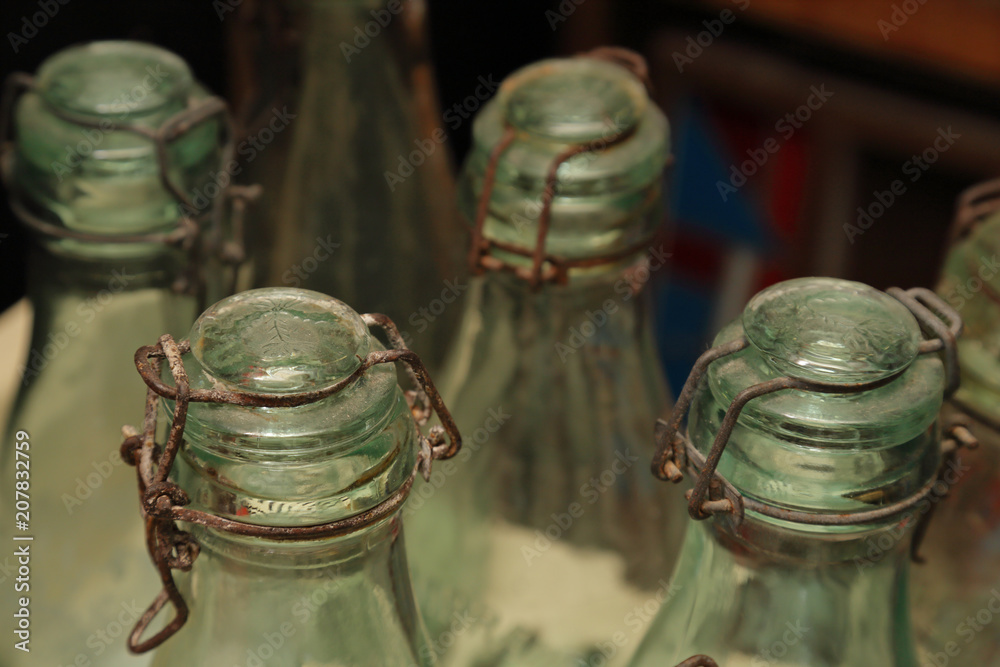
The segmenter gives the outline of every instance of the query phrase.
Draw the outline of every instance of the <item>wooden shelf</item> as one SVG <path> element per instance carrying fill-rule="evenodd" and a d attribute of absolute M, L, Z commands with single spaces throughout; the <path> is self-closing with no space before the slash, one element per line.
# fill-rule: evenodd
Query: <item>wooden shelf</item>
<path fill-rule="evenodd" d="M 996 0 L 951 0 L 944 2 L 931 0 L 883 0 L 752 0 L 745 14 L 758 22 L 815 36 L 849 48 L 883 57 L 899 58 L 993 86 L 1000 85 L 1000 3 Z M 735 0 L 706 0 L 706 4 L 722 9 L 733 8 L 740 14 Z M 910 15 L 897 13 L 893 23 L 894 6 L 900 8 L 904 6 L 914 11 Z"/>

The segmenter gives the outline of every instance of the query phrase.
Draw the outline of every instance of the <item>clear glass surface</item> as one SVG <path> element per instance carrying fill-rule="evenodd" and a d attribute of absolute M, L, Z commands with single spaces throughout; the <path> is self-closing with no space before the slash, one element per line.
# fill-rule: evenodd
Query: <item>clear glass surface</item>
<path fill-rule="evenodd" d="M 966 328 L 958 343 L 962 385 L 943 414 L 943 424 L 958 419 L 968 422 L 980 445 L 976 450 L 961 449 L 947 479 L 949 497 L 937 504 L 921 551 L 927 563 L 914 567 L 912 594 L 915 627 L 925 667 L 936 667 L 946 660 L 950 663 L 1000 667 L 1000 633 L 993 623 L 982 622 L 1000 613 L 1000 299 L 1000 278 L 997 274 L 996 253 L 1000 244 L 1000 215 L 984 220 L 971 234 L 950 249 L 937 291 L 960 312 Z"/>
<path fill-rule="evenodd" d="M 136 476 L 119 456 L 122 424 L 140 425 L 145 386 L 136 372 L 131 354 L 140 346 L 154 343 L 161 334 L 183 335 L 197 314 L 196 298 L 172 290 L 190 260 L 179 250 L 161 245 L 84 242 L 38 235 L 34 237 L 29 260 L 28 290 L 35 314 L 30 349 L 17 399 L 0 448 L 0 539 L 6 547 L 2 557 L 0 615 L 11 621 L 19 595 L 13 592 L 16 572 L 12 535 L 32 535 L 30 567 L 31 653 L 16 651 L 11 640 L 0 643 L 0 663 L 8 667 L 95 664 L 110 666 L 148 664 L 150 659 L 128 655 L 125 637 L 156 590 L 157 577 L 145 551 L 142 526 L 138 518 Z M 160 231 L 178 226 L 178 204 L 161 184 L 151 141 L 119 130 L 124 123 L 153 128 L 205 93 L 193 81 L 186 65 L 177 56 L 156 47 L 132 42 L 99 42 L 68 48 L 45 61 L 37 72 L 34 89 L 19 98 L 14 114 L 15 141 L 11 153 L 11 198 L 48 223 L 100 235 Z M 185 189 L 207 181 L 218 165 L 220 150 L 217 123 L 210 121 L 177 139 L 168 149 L 172 177 Z M 27 464 L 30 472 L 30 530 L 16 530 L 14 475 Z M 20 430 L 30 435 L 30 461 L 16 459 L 14 436 Z M 55 111 L 77 115 L 97 124 L 95 129 L 58 118 Z"/>
<path fill-rule="evenodd" d="M 411 528 L 415 584 L 433 642 L 450 641 L 455 615 L 468 614 L 480 620 L 457 638 L 443 655 L 447 664 L 545 665 L 620 664 L 634 648 L 648 619 L 640 608 L 669 590 L 668 578 L 685 512 L 678 488 L 656 482 L 649 473 L 653 424 L 669 407 L 668 395 L 656 356 L 647 293 L 632 291 L 650 279 L 649 269 L 640 251 L 617 262 L 571 272 L 568 285 L 546 285 L 537 291 L 510 273 L 488 273 L 469 281 L 466 308 L 440 386 L 465 437 L 463 452 L 426 484 L 421 484 L 404 514 Z M 533 248 L 545 172 L 570 138 L 581 140 L 608 129 L 606 112 L 639 124 L 633 139 L 561 168 L 546 251 L 562 256 L 593 257 L 649 240 L 660 224 L 660 177 L 668 152 L 665 120 L 630 73 L 610 63 L 584 59 L 544 61 L 512 75 L 475 121 L 475 148 L 465 167 L 461 184 L 464 212 L 471 218 L 481 186 L 486 157 L 499 137 L 505 115 L 523 129 L 501 158 L 484 232 L 487 238 Z M 495 252 L 514 263 L 525 260 Z"/>
<path fill-rule="evenodd" d="M 254 285 L 306 287 L 336 296 L 363 312 L 384 312 L 398 324 L 408 344 L 432 365 L 441 361 L 459 309 L 448 307 L 465 272 L 461 264 L 462 242 L 454 206 L 454 184 L 445 127 L 461 119 L 453 112 L 443 116 L 437 105 L 428 53 L 424 1 L 303 0 L 258 12 L 249 20 L 232 23 L 235 58 L 245 63 L 235 81 L 246 86 L 242 110 L 249 138 L 245 179 L 262 184 L 265 191 L 256 215 Z M 477 83 L 484 98 L 494 91 Z"/>
<path fill-rule="evenodd" d="M 916 356 L 911 341 L 917 322 L 905 308 L 874 289 L 846 281 L 817 278 L 787 281 L 766 290 L 749 302 L 742 319 L 723 329 L 714 343 L 721 346 L 746 332 L 756 344 L 713 364 L 692 405 L 687 430 L 694 446 L 707 455 L 734 396 L 740 390 L 786 374 L 819 374 L 827 383 L 892 369 L 901 375 L 879 388 L 839 395 L 786 389 L 751 400 L 739 419 L 717 468 L 743 495 L 781 508 L 818 514 L 849 514 L 873 509 L 909 498 L 935 477 L 940 461 L 937 416 L 944 386 L 943 365 L 936 356 Z M 663 607 L 632 663 L 637 666 L 673 665 L 694 654 L 706 653 L 725 666 L 850 667 L 858 665 L 917 666 L 910 624 L 907 594 L 908 553 L 915 521 L 927 508 L 919 505 L 883 521 L 859 526 L 817 526 L 774 519 L 749 511 L 740 526 L 729 515 L 690 524 L 673 582 L 679 593 Z"/>
<path fill-rule="evenodd" d="M 297 667 L 435 664 L 435 656 L 417 612 L 410 585 L 399 513 L 340 537 L 306 541 L 277 541 L 243 537 L 191 526 L 203 549 L 184 587 L 192 614 L 186 626 L 156 651 L 156 667 L 186 667 L 195 664 L 246 664 L 256 658 L 261 664 Z M 412 476 L 416 458 L 416 428 L 391 364 L 375 366 L 360 380 L 324 400 L 296 408 L 249 408 L 219 404 L 192 404 L 174 478 L 191 496 L 193 508 L 249 523 L 286 526 L 313 525 L 357 515 L 389 498 Z M 222 385 L 245 391 L 285 394 L 324 388 L 351 374 L 367 350 L 381 348 L 355 312 L 341 302 L 316 292 L 278 287 L 240 293 L 210 307 L 193 326 L 189 337 L 193 351 L 184 356 L 194 389 Z"/>

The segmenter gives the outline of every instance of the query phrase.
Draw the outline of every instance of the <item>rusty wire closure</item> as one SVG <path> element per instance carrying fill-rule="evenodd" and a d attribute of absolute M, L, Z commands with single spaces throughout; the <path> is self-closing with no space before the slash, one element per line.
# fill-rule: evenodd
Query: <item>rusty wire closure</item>
<path fill-rule="evenodd" d="M 871 382 L 840 384 L 789 377 L 780 377 L 746 388 L 736 396 L 726 413 L 707 457 L 700 452 L 681 429 L 681 424 L 711 363 L 747 348 L 750 344 L 745 336 L 705 352 L 696 362 L 679 396 L 669 422 L 658 420 L 655 432 L 657 449 L 652 465 L 653 474 L 662 480 L 680 482 L 686 468 L 697 478 L 693 488 L 688 494 L 690 516 L 696 520 L 704 520 L 717 513 L 731 514 L 740 523 L 747 509 L 768 517 L 804 524 L 835 526 L 867 524 L 885 519 L 915 506 L 931 494 L 938 482 L 935 478 L 904 500 L 868 511 L 842 514 L 819 514 L 785 509 L 743 496 L 730 482 L 717 472 L 718 465 L 742 410 L 748 402 L 760 396 L 787 389 L 823 393 L 857 393 L 882 386 L 896 379 L 903 372 Z M 956 340 L 963 327 L 959 314 L 932 291 L 922 288 L 909 289 L 889 288 L 887 292 L 906 306 L 916 318 L 927 338 L 919 345 L 918 354 L 943 353 L 946 376 L 945 398 L 958 387 L 958 370 Z M 945 460 L 949 449 L 969 444 L 964 433 L 953 432 L 945 442 Z"/>
<path fill-rule="evenodd" d="M 571 259 L 546 253 L 545 248 L 551 221 L 552 207 L 558 181 L 558 170 L 563 163 L 575 156 L 584 153 L 599 152 L 619 144 L 633 136 L 638 127 L 634 126 L 616 132 L 608 137 L 569 146 L 556 155 L 547 171 L 541 199 L 535 247 L 531 249 L 486 238 L 483 233 L 499 162 L 502 156 L 518 136 L 517 130 L 508 123 L 501 138 L 493 148 L 487 162 L 472 228 L 468 264 L 471 275 L 480 275 L 486 271 L 508 271 L 527 281 L 535 291 L 544 283 L 566 284 L 570 269 L 594 267 L 614 263 L 644 251 L 649 240 L 612 252 L 579 259 Z M 622 48 L 604 47 L 576 56 L 611 62 L 628 70 L 649 88 L 648 66 L 640 54 Z M 494 249 L 532 259 L 530 268 L 508 262 L 491 254 Z"/>
<path fill-rule="evenodd" d="M 135 366 L 148 388 L 142 433 L 129 426 L 123 427 L 122 459 L 137 469 L 141 513 L 145 522 L 147 547 L 164 588 L 139 619 L 128 639 L 129 650 L 139 654 L 153 649 L 177 632 L 188 619 L 188 607 L 173 579 L 172 570 L 190 571 L 200 547 L 193 536 L 177 527 L 178 520 L 239 535 L 274 540 L 311 540 L 343 535 L 386 518 L 404 503 L 418 470 L 426 480 L 430 477 L 432 460 L 453 458 L 461 448 L 461 435 L 419 356 L 407 348 L 395 324 L 384 314 L 366 314 L 361 317 L 367 325 L 380 327 L 387 335 L 391 348 L 369 352 L 352 374 L 323 389 L 291 394 L 278 395 L 215 389 L 191 390 L 181 356 L 191 350 L 189 341 L 176 342 L 169 334 L 161 337 L 157 345 L 140 347 L 135 354 Z M 364 512 L 329 523 L 296 527 L 255 525 L 184 507 L 191 502 L 185 491 L 168 477 L 181 447 L 190 403 L 217 403 L 248 407 L 295 407 L 323 400 L 353 384 L 372 366 L 402 361 L 415 389 L 405 392 L 412 413 L 418 424 L 419 448 L 415 469 L 406 482 L 388 498 Z M 161 448 L 155 441 L 159 397 L 174 401 L 172 421 L 167 441 Z M 142 637 L 149 625 L 168 602 L 175 608 L 175 616 L 161 631 L 143 642 Z M 442 424 L 424 433 L 420 430 L 434 411 Z M 173 378 L 173 386 L 161 380 L 160 370 L 165 358 Z"/>
<path fill-rule="evenodd" d="M 156 129 L 125 123 L 113 123 L 113 130 L 131 133 L 146 138 L 153 143 L 156 154 L 160 181 L 165 189 L 177 201 L 179 213 L 176 228 L 167 232 L 128 234 L 104 234 L 83 232 L 44 220 L 33 213 L 17 196 L 17 189 L 10 186 L 13 137 L 13 112 L 16 100 L 23 94 L 34 90 L 34 78 L 27 73 L 14 72 L 6 78 L 0 103 L 0 130 L 3 134 L 2 160 L 0 170 L 3 182 L 11 194 L 10 203 L 12 210 L 24 225 L 39 235 L 90 243 L 133 244 L 162 244 L 183 249 L 190 259 L 188 269 L 175 281 L 174 290 L 179 293 L 195 294 L 203 298 L 204 280 L 199 239 L 203 232 L 201 223 L 208 221 L 210 229 L 206 250 L 232 269 L 230 291 L 234 291 L 238 267 L 245 260 L 244 221 L 246 203 L 259 197 L 261 190 L 259 185 L 241 186 L 231 184 L 220 187 L 220 196 L 216 196 L 207 211 L 202 211 L 170 175 L 169 145 L 210 119 L 218 119 L 223 129 L 224 141 L 221 153 L 221 164 L 226 165 L 233 160 L 235 149 L 234 123 L 224 100 L 214 96 L 201 99 L 189 98 L 185 109 L 166 120 Z M 49 112 L 63 121 L 86 128 L 104 130 L 108 121 L 58 108 L 39 95 Z M 231 238 L 224 238 L 223 217 L 227 207 L 230 211 Z"/>
<path fill-rule="evenodd" d="M 706 655 L 695 655 L 679 663 L 676 667 L 718 667 L 718 663 Z"/>
<path fill-rule="evenodd" d="M 981 222 L 995 212 L 1000 209 L 1000 177 L 973 186 L 962 192 L 957 201 L 955 215 L 949 234 L 952 243 L 965 237 Z"/>

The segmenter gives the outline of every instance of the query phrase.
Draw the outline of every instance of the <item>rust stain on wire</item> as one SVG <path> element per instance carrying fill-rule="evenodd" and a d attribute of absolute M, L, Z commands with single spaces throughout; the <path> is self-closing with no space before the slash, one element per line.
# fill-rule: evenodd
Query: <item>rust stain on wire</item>
<path fill-rule="evenodd" d="M 342 535 L 387 518 L 403 504 L 418 472 L 428 480 L 433 460 L 451 458 L 461 450 L 461 437 L 455 423 L 420 358 L 408 348 L 393 321 L 383 314 L 364 314 L 365 324 L 383 329 L 392 348 L 374 351 L 359 360 L 359 366 L 351 375 L 326 388 L 293 394 L 277 395 L 216 389 L 191 390 L 182 357 L 190 350 L 190 341 L 175 342 L 169 334 L 161 337 L 157 345 L 141 347 L 135 354 L 135 366 L 148 388 L 142 433 L 126 425 L 121 450 L 123 461 L 137 468 L 139 498 L 146 531 L 147 549 L 161 579 L 163 589 L 139 619 L 128 640 L 129 650 L 140 654 L 161 645 L 184 625 L 188 617 L 188 607 L 173 579 L 172 570 L 189 571 L 200 551 L 195 537 L 177 527 L 179 521 L 240 535 L 275 540 L 312 540 Z M 294 407 L 323 400 L 358 381 L 371 366 L 401 361 L 415 388 L 406 394 L 418 427 L 419 450 L 414 471 L 401 487 L 376 506 L 345 519 L 309 526 L 265 526 L 247 523 L 187 508 L 191 498 L 168 476 L 182 444 L 189 403 L 217 403 L 250 407 Z M 166 444 L 162 449 L 155 443 L 158 397 L 175 401 L 171 427 Z M 168 603 L 176 610 L 173 618 L 153 637 L 142 639 L 151 622 Z M 431 428 L 426 436 L 420 429 L 434 412 L 442 424 Z M 175 384 L 164 383 L 159 374 L 165 359 Z"/>
<path fill-rule="evenodd" d="M 728 513 L 741 522 L 747 509 L 769 517 L 805 524 L 839 526 L 864 524 L 882 520 L 913 507 L 929 496 L 938 482 L 937 476 L 904 500 L 865 512 L 822 514 L 789 510 L 743 496 L 736 487 L 717 472 L 718 465 L 744 407 L 754 398 L 789 389 L 822 393 L 855 393 L 883 386 L 895 380 L 902 372 L 871 382 L 840 384 L 782 376 L 747 388 L 737 395 L 727 410 L 707 457 L 700 452 L 681 429 L 681 423 L 712 363 L 748 348 L 749 344 L 745 336 L 724 345 L 706 351 L 696 362 L 679 396 L 669 421 L 658 420 L 654 436 L 657 447 L 652 464 L 652 472 L 658 478 L 676 483 L 682 481 L 686 469 L 696 476 L 694 487 L 688 494 L 690 516 L 696 520 L 704 520 L 717 513 Z M 958 385 L 958 365 L 956 341 L 962 330 L 962 321 L 957 312 L 930 290 L 889 288 L 887 292 L 906 306 L 915 317 L 923 332 L 932 336 L 923 341 L 918 350 L 919 354 L 942 353 L 946 374 L 946 398 Z M 952 430 L 951 436 L 942 443 L 943 455 L 939 475 L 944 471 L 950 453 L 974 440 L 968 430 Z M 919 538 L 927 530 L 924 524 L 918 527 Z M 919 548 L 919 539 L 915 539 L 914 556 Z"/>

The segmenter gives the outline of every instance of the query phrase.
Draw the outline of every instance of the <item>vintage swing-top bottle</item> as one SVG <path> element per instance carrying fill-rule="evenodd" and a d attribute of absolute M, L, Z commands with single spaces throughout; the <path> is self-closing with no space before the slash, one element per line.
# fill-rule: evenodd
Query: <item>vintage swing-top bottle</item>
<path fill-rule="evenodd" d="M 229 21 L 236 103 L 245 133 L 249 137 L 247 173 L 264 187 L 254 238 L 255 286 L 297 286 L 335 295 L 363 311 L 384 313 L 393 318 L 409 343 L 430 364 L 440 363 L 459 309 L 442 307 L 454 296 L 463 273 L 457 221 L 450 150 L 437 101 L 427 33 L 425 0 L 305 0 L 293 3 L 243 4 Z"/>
<path fill-rule="evenodd" d="M 135 392 L 142 387 L 128 353 L 161 332 L 183 333 L 198 314 L 197 293 L 207 279 L 204 265 L 191 264 L 198 245 L 192 227 L 201 224 L 197 207 L 183 209 L 184 199 L 203 189 L 220 170 L 224 105 L 195 82 L 186 64 L 178 56 L 151 45 L 131 42 L 99 42 L 68 48 L 47 59 L 32 79 L 22 75 L 11 82 L 23 92 L 12 109 L 14 142 L 4 161 L 5 178 L 13 208 L 31 233 L 28 290 L 34 313 L 31 345 L 17 398 L 0 450 L 0 540 L 3 544 L 0 614 L 7 629 L 25 600 L 30 611 L 29 653 L 18 649 L 8 629 L 0 646 L 0 662 L 4 667 L 95 664 L 109 667 L 143 664 L 126 650 L 123 626 L 138 615 L 134 600 L 155 590 L 135 513 L 136 482 L 117 453 L 121 425 L 142 416 Z M 168 139 L 161 164 L 149 133 L 182 116 L 192 123 Z M 30 548 L 30 583 L 13 593 L 16 562 L 11 544 Z M 15 530 L 15 501 L 30 505 Z M 161 171 L 178 192 L 167 190 Z M 15 476 L 23 496 L 14 497 Z M 12 542 L 12 537 L 32 537 L 31 541 Z"/>
<path fill-rule="evenodd" d="M 892 296 L 859 283 L 829 278 L 803 278 L 780 283 L 759 293 L 749 302 L 741 318 L 719 332 L 704 377 L 693 371 L 677 409 L 686 411 L 688 391 L 696 389 L 688 416 L 689 457 L 700 469 L 720 451 L 715 442 L 727 442 L 718 463 L 723 493 L 694 498 L 692 511 L 706 520 L 690 523 L 673 580 L 677 591 L 660 611 L 631 664 L 637 667 L 673 665 L 695 653 L 707 654 L 726 667 L 856 667 L 863 666 L 915 667 L 919 664 L 912 636 L 907 590 L 908 564 L 915 527 L 931 503 L 942 456 L 937 416 L 948 381 L 940 350 L 942 341 L 921 335 L 935 325 L 954 334 L 962 328 L 957 316 L 929 291 L 891 291 Z M 661 477 L 670 474 L 659 458 L 653 466 Z M 735 424 L 727 439 L 726 424 Z"/>
<path fill-rule="evenodd" d="M 997 203 L 978 199 L 996 199 L 1000 184 L 993 182 L 970 190 L 963 200 L 955 231 L 957 238 L 947 257 L 937 292 L 961 313 L 966 329 L 957 347 L 962 383 L 943 414 L 943 421 L 965 423 L 979 442 L 977 449 L 959 451 L 949 477 L 945 479 L 949 496 L 936 507 L 923 550 L 926 562 L 914 569 L 912 592 L 915 628 L 926 664 L 932 667 L 959 664 L 1000 667 L 1000 469 L 1000 265 L 996 256 L 1000 248 L 1000 216 Z M 995 212 L 985 216 L 974 215 L 976 206 L 985 204 Z"/>
<path fill-rule="evenodd" d="M 437 663 L 412 596 L 398 504 L 382 514 L 378 508 L 406 490 L 413 479 L 419 448 L 417 427 L 391 362 L 361 368 L 370 355 L 385 349 L 354 310 L 330 296 L 294 288 L 267 288 L 240 293 L 211 306 L 195 323 L 189 335 L 190 351 L 181 356 L 190 391 L 217 390 L 279 399 L 347 384 L 334 393 L 294 407 L 250 407 L 231 403 L 191 402 L 184 425 L 183 440 L 171 476 L 190 499 L 184 510 L 202 512 L 243 526 L 306 530 L 347 519 L 353 524 L 331 536 L 273 538 L 205 526 L 196 522 L 182 524 L 201 547 L 183 593 L 191 607 L 188 622 L 156 650 L 155 667 L 265 664 L 272 667 L 430 666 Z M 166 413 L 172 415 L 176 402 L 164 400 Z"/>
<path fill-rule="evenodd" d="M 652 423 L 665 407 L 668 393 L 654 348 L 651 312 L 643 286 L 670 254 L 656 239 L 662 223 L 661 177 L 669 156 L 668 123 L 628 64 L 644 66 L 633 54 L 614 51 L 568 59 L 547 60 L 526 67 L 508 77 L 474 121 L 474 145 L 460 180 L 460 206 L 474 229 L 471 259 L 480 275 L 470 279 L 458 337 L 449 353 L 442 386 L 467 441 L 450 477 L 446 467 L 419 488 L 405 514 L 421 536 L 411 547 L 418 598 L 433 638 L 446 632 L 463 612 L 480 619 L 478 637 L 467 631 L 444 656 L 449 664 L 473 664 L 474 659 L 510 664 L 616 664 L 631 651 L 650 616 L 642 608 L 649 600 L 669 594 L 667 579 L 683 525 L 683 497 L 649 477 L 645 464 L 652 450 Z M 548 174 L 555 174 L 550 211 L 544 196 Z M 540 220 L 551 212 L 548 231 L 539 241 Z M 531 263 L 537 248 L 545 260 Z M 457 558 L 456 568 L 440 566 Z"/>

